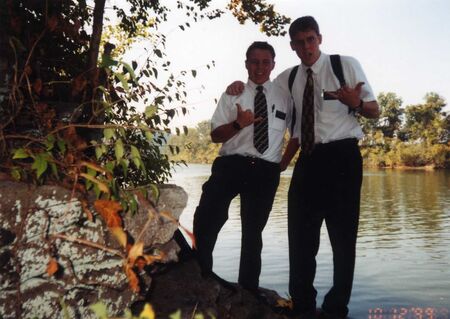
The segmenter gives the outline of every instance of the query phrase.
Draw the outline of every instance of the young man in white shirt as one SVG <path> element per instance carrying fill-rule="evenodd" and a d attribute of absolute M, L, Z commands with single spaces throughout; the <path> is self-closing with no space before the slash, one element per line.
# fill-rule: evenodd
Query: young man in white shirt
<path fill-rule="evenodd" d="M 220 230 L 228 218 L 228 210 L 231 200 L 240 194 L 240 208 L 242 228 L 241 252 L 238 282 L 242 287 L 257 295 L 261 268 L 262 232 L 266 224 L 279 182 L 283 140 L 286 130 L 290 124 L 292 109 L 292 99 L 279 88 L 271 83 L 270 76 L 275 64 L 275 51 L 267 42 L 254 42 L 247 50 L 245 63 L 249 78 L 240 96 L 231 96 L 225 93 L 221 96 L 211 121 L 211 137 L 213 142 L 223 144 L 212 166 L 212 174 L 204 185 L 200 201 L 194 215 L 194 234 L 196 238 L 196 255 L 204 276 L 213 275 L 213 262 L 212 253 Z"/>

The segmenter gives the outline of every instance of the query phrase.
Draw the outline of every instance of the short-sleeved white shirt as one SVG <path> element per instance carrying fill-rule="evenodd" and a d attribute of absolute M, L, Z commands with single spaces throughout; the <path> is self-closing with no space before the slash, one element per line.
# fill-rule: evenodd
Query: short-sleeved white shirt
<path fill-rule="evenodd" d="M 298 70 L 292 89 L 292 96 L 295 104 L 296 112 L 296 119 L 293 137 L 300 137 L 303 93 L 305 86 L 307 76 L 306 69 L 311 68 L 313 72 L 314 85 L 315 127 L 315 143 L 326 143 L 347 138 L 356 138 L 360 139 L 364 136 L 362 130 L 353 112 L 349 113 L 346 105 L 337 100 L 323 100 L 323 91 L 334 91 L 340 88 L 339 82 L 332 69 L 329 55 L 322 53 L 314 65 L 310 67 L 301 64 Z M 347 56 L 341 56 L 342 67 L 346 84 L 350 87 L 355 87 L 358 82 L 364 82 L 361 93 L 361 99 L 366 102 L 376 100 L 370 85 L 367 80 L 359 62 L 355 58 Z M 273 82 L 278 85 L 289 93 L 288 81 L 291 67 L 280 74 Z"/>
<path fill-rule="evenodd" d="M 257 151 L 253 144 L 253 125 L 246 126 L 226 142 L 222 144 L 219 154 L 220 156 L 237 154 L 237 155 L 257 157 L 272 162 L 279 163 L 281 159 L 281 155 L 283 144 L 283 139 L 287 128 L 290 126 L 292 113 L 292 101 L 290 96 L 270 81 L 263 83 L 263 91 L 266 97 L 267 105 L 268 109 L 269 145 L 268 149 L 262 154 Z M 236 104 L 239 103 L 243 110 L 250 110 L 254 113 L 254 99 L 257 92 L 256 89 L 257 85 L 248 79 L 242 94 L 238 96 L 233 96 L 223 93 L 219 101 L 211 120 L 211 130 L 234 121 L 237 117 L 237 108 Z"/>

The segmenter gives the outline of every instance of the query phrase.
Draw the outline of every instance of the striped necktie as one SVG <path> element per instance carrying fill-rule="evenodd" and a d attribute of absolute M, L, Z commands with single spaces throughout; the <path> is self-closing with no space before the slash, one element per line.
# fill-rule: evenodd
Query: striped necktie
<path fill-rule="evenodd" d="M 268 146 L 268 127 L 267 108 L 267 104 L 265 95 L 263 92 L 263 86 L 257 86 L 257 93 L 255 97 L 254 104 L 254 117 L 256 118 L 260 117 L 262 119 L 258 122 L 254 122 L 254 134 L 253 143 L 258 152 L 262 154 L 267 150 Z"/>
<path fill-rule="evenodd" d="M 312 75 L 312 71 L 309 67 L 307 70 L 307 78 L 303 96 L 302 114 L 301 123 L 301 144 L 302 152 L 305 152 L 305 154 L 310 154 L 314 147 L 315 138 L 314 133 L 314 83 Z"/>

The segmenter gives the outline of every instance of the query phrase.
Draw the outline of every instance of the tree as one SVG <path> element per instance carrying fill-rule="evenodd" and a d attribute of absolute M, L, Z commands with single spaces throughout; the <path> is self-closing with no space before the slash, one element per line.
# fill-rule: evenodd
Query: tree
<path fill-rule="evenodd" d="M 110 4 L 105 0 L 96 0 L 89 3 L 85 0 L 64 0 L 50 1 L 28 0 L 8 1 L 0 2 L 0 148 L 1 170 L 18 179 L 42 183 L 51 180 L 79 183 L 81 179 L 87 188 L 93 187 L 99 195 L 108 196 L 106 189 L 111 189 L 117 198 L 120 188 L 143 185 L 150 182 L 164 182 L 170 173 L 170 161 L 160 147 L 166 143 L 168 125 L 177 112 L 186 112 L 185 105 L 186 92 L 183 79 L 170 72 L 170 62 L 164 56 L 164 35 L 157 31 L 158 24 L 166 20 L 169 9 L 162 1 L 127 0 L 112 6 L 112 12 L 119 20 L 118 31 L 123 32 L 125 41 L 140 35 L 144 29 L 157 40 L 149 50 L 149 56 L 143 65 L 133 62 L 129 64 L 121 61 L 113 46 L 105 41 L 101 49 L 105 7 Z M 262 31 L 269 35 L 284 34 L 283 27 L 290 20 L 276 13 L 273 7 L 260 0 L 231 1 L 227 8 L 243 23 L 247 20 L 260 24 Z M 208 10 L 211 0 L 176 1 L 177 8 L 195 21 L 220 17 L 224 10 Z M 134 106 L 138 102 L 148 106 L 142 115 Z M 168 80 L 161 84 L 156 80 L 163 72 Z M 182 72 L 181 76 L 196 75 L 192 70 Z M 169 107 L 175 100 L 180 107 Z"/>
<path fill-rule="evenodd" d="M 383 92 L 378 95 L 377 99 L 382 111 L 380 118 L 380 127 L 385 137 L 393 138 L 397 133 L 401 127 L 403 110 L 401 107 L 402 103 L 402 99 L 392 92 L 384 93 Z"/>
<path fill-rule="evenodd" d="M 405 124 L 403 131 L 410 141 L 423 142 L 429 145 L 447 143 L 446 135 L 448 137 L 448 126 L 446 129 L 446 114 L 442 111 L 446 103 L 444 99 L 436 93 L 431 92 L 426 94 L 424 98 L 426 103 L 422 104 L 412 105 L 406 107 L 405 112 Z"/>
<path fill-rule="evenodd" d="M 393 92 L 381 93 L 377 98 L 382 110 L 380 120 L 361 119 L 365 136 L 362 145 L 362 152 L 366 165 L 378 167 L 419 166 L 448 167 L 450 162 L 449 129 L 449 117 L 443 110 L 446 101 L 436 93 L 426 93 L 424 104 L 411 105 L 401 109 L 402 99 Z"/>

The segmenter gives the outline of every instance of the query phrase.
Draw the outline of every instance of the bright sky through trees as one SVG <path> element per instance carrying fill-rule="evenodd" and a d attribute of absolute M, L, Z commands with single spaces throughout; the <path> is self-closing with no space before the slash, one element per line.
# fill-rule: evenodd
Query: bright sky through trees
<path fill-rule="evenodd" d="M 313 15 L 319 23 L 323 37 L 322 52 L 354 56 L 360 61 L 376 94 L 383 92 L 394 92 L 403 99 L 403 105 L 422 103 L 424 95 L 431 90 L 450 100 L 450 2 L 446 0 L 313 0 L 267 0 L 274 4 L 277 11 L 294 19 L 304 15 Z M 276 51 L 276 66 L 272 74 L 274 76 L 299 61 L 294 52 L 290 50 L 288 37 L 267 37 L 258 31 L 258 27 L 251 23 L 241 25 L 228 13 L 221 18 L 212 21 L 206 20 L 199 23 L 191 23 L 191 27 L 183 31 L 177 26 L 189 20 L 183 16 L 172 14 L 160 29 L 167 37 L 167 53 L 173 69 L 198 69 L 197 77 L 188 83 L 189 103 L 189 114 L 173 121 L 174 126 L 186 125 L 195 126 L 199 121 L 209 119 L 215 108 L 214 98 L 219 98 L 228 83 L 236 79 L 246 80 L 247 76 L 244 66 L 245 52 L 249 44 L 256 40 L 266 40 L 274 46 Z M 212 7 L 224 8 L 227 0 L 212 0 Z M 216 66 L 208 71 L 204 66 L 213 59 Z"/>

